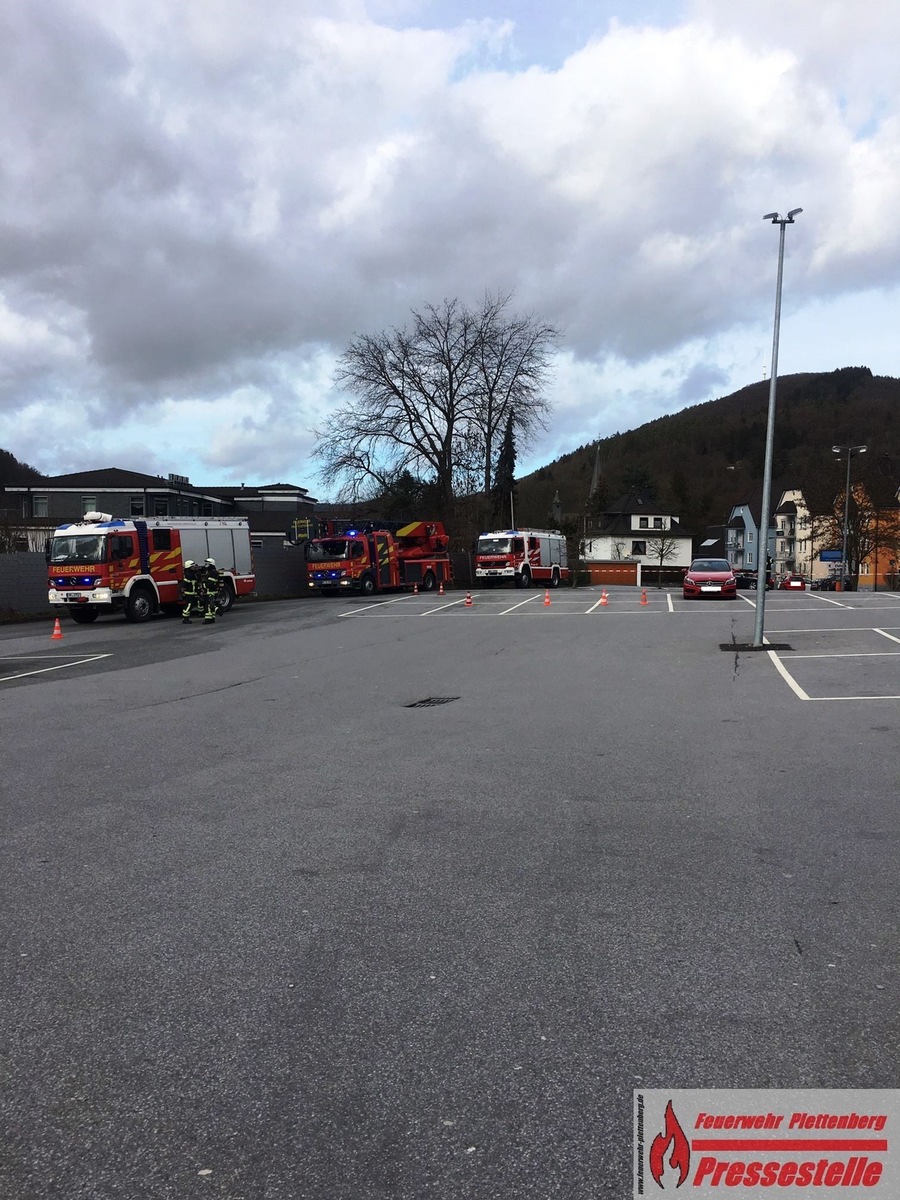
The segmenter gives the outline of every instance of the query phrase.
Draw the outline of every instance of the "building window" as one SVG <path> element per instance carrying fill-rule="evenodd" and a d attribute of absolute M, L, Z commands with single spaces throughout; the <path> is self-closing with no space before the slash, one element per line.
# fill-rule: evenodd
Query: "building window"
<path fill-rule="evenodd" d="M 166 517 L 169 513 L 169 502 L 167 497 L 154 497 L 153 504 L 154 511 L 153 515 L 159 517 Z"/>
<path fill-rule="evenodd" d="M 32 500 L 32 515 L 35 517 L 49 517 L 49 497 L 45 495 L 33 495 Z"/>
<path fill-rule="evenodd" d="M 144 508 L 144 496 L 133 497 L 130 500 L 130 517 L 142 517 L 145 515 Z"/>
<path fill-rule="evenodd" d="M 639 517 L 639 529 L 649 529 L 649 519 L 646 517 Z"/>
<path fill-rule="evenodd" d="M 82 508 L 82 517 L 89 512 L 97 511 L 97 503 L 96 496 L 82 496 L 81 500 Z"/>
<path fill-rule="evenodd" d="M 201 510 L 200 515 L 203 517 L 211 517 L 214 515 L 212 502 L 206 501 L 201 502 Z"/>
<path fill-rule="evenodd" d="M 753 552 L 747 552 L 746 559 L 748 567 L 753 565 Z"/>
<path fill-rule="evenodd" d="M 747 530 L 747 538 L 748 542 L 753 542 L 754 538 L 754 534 L 752 530 Z"/>
<path fill-rule="evenodd" d="M 663 529 L 663 517 L 653 517 L 653 528 L 659 530 Z"/>
<path fill-rule="evenodd" d="M 646 555 L 646 541 L 633 541 L 631 551 L 632 556 L 641 555 Z"/>

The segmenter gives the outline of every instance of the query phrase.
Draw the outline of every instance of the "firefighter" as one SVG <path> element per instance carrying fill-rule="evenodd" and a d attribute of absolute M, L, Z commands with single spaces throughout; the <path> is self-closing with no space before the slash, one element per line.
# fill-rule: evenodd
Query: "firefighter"
<path fill-rule="evenodd" d="M 213 558 L 209 556 L 201 569 L 202 573 L 200 581 L 201 597 L 204 603 L 203 608 L 203 614 L 204 624 L 210 624 L 215 623 L 218 606 L 217 602 L 220 588 L 220 580 L 219 573 Z"/>
<path fill-rule="evenodd" d="M 200 582 L 198 565 L 192 560 L 187 560 L 184 564 L 183 576 L 180 585 L 183 604 L 182 617 L 184 624 L 191 623 L 191 613 L 199 611 L 199 586 Z"/>

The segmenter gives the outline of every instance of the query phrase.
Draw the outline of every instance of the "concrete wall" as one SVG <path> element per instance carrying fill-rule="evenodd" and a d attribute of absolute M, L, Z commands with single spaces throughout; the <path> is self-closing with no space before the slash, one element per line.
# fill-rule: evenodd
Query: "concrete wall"
<path fill-rule="evenodd" d="M 42 553 L 28 553 L 0 554 L 0 617 L 8 618 L 16 614 L 32 614 L 45 612 L 49 614 L 50 608 L 47 598 L 47 567 Z"/>
<path fill-rule="evenodd" d="M 47 567 L 42 553 L 28 553 L 0 554 L 0 618 L 10 619 L 16 615 L 52 614 L 47 598 Z M 295 548 L 287 548 L 277 545 L 254 549 L 253 555 L 257 581 L 256 595 L 261 598 L 298 597 L 308 594 L 306 565 L 301 552 Z"/>
<path fill-rule="evenodd" d="M 297 547 L 284 547 L 280 545 L 253 548 L 253 559 L 257 582 L 256 595 L 260 597 L 299 597 L 308 593 L 306 563 L 301 549 Z"/>

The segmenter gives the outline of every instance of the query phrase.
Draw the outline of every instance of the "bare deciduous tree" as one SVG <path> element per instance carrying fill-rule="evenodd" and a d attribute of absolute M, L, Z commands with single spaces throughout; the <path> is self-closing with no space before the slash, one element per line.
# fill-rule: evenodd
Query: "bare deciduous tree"
<path fill-rule="evenodd" d="M 549 353 L 558 335 L 552 327 L 508 312 L 510 297 L 486 295 L 481 310 L 474 312 L 455 300 L 413 312 L 412 328 L 355 337 L 339 361 L 335 382 L 353 397 L 336 411 L 327 429 L 318 430 L 315 451 L 326 484 L 336 485 L 345 497 L 356 498 L 368 489 L 387 490 L 405 472 L 434 484 L 443 515 L 450 516 L 455 495 L 482 486 L 487 497 L 498 430 L 512 413 L 520 438 L 526 440 L 543 426 L 549 407 L 541 392 L 549 376 Z"/>
<path fill-rule="evenodd" d="M 516 433 L 516 444 L 521 449 L 526 447 L 539 429 L 545 428 L 550 409 L 542 392 L 549 380 L 549 356 L 560 335 L 554 327 L 540 322 L 532 315 L 518 315 L 508 312 L 512 296 L 486 294 L 479 317 L 480 336 L 477 364 L 479 386 L 473 409 L 472 420 L 483 441 L 484 493 L 489 494 L 495 445 L 508 420 L 512 417 Z"/>
<path fill-rule="evenodd" d="M 662 588 L 661 574 L 664 563 L 677 555 L 679 547 L 679 539 L 664 531 L 647 540 L 647 554 L 654 559 L 657 567 L 657 589 Z"/>

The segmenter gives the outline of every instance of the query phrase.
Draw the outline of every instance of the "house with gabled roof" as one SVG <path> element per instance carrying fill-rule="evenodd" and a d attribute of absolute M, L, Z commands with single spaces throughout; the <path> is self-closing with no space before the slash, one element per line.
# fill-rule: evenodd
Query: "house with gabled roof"
<path fill-rule="evenodd" d="M 587 562 L 613 562 L 626 560 L 648 566 L 660 566 L 660 548 L 663 543 L 668 551 L 663 564 L 668 568 L 690 566 L 692 552 L 692 535 L 687 531 L 682 529 L 678 518 L 663 505 L 658 504 L 646 489 L 633 489 L 609 506 L 600 518 L 597 530 L 586 534 L 584 542 L 584 557 Z"/>
<path fill-rule="evenodd" d="M 757 571 L 760 564 L 760 527 L 762 502 L 761 494 L 758 498 L 733 505 L 728 518 L 726 531 L 727 535 L 726 556 L 734 570 Z M 774 556 L 775 548 L 775 525 L 770 517 L 768 536 L 762 555 Z"/>

